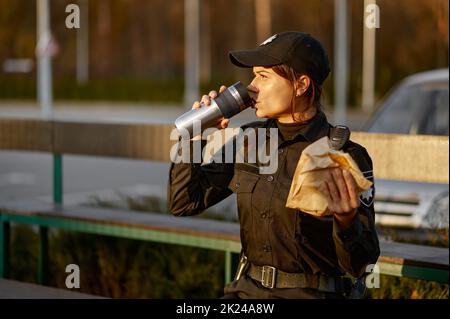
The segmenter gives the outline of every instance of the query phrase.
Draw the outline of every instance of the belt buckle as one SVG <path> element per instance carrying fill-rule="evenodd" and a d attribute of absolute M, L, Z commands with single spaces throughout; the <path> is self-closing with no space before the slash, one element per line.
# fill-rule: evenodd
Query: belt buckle
<path fill-rule="evenodd" d="M 269 266 L 262 266 L 262 276 L 261 281 L 262 285 L 266 288 L 270 288 L 270 289 L 274 288 L 276 279 L 276 273 L 277 269 L 275 267 Z"/>

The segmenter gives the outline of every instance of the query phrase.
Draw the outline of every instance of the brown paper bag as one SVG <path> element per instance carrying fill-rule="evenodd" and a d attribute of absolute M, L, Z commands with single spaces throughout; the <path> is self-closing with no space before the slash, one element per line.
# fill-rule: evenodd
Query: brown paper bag
<path fill-rule="evenodd" d="M 323 137 L 305 148 L 301 156 L 294 174 L 289 194 L 286 203 L 286 207 L 302 211 L 317 216 L 322 216 L 331 215 L 325 196 L 318 189 L 324 181 L 326 176 L 325 168 L 335 167 L 339 166 L 348 170 L 352 175 L 356 182 L 359 194 L 371 188 L 372 182 L 365 178 L 354 161 L 349 154 L 331 149 L 331 145 L 329 141 L 328 137 Z"/>

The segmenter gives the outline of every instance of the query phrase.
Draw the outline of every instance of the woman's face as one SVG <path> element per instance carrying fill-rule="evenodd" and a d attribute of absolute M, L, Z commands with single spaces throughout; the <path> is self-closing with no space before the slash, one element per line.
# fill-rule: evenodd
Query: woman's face
<path fill-rule="evenodd" d="M 293 96 L 293 88 L 291 82 L 277 74 L 272 68 L 260 67 L 254 67 L 252 72 L 256 75 L 248 88 L 254 95 L 256 112 L 256 116 L 262 118 L 273 118 L 277 119 L 281 122 L 287 123 L 292 122 L 291 109 L 291 103 Z"/>

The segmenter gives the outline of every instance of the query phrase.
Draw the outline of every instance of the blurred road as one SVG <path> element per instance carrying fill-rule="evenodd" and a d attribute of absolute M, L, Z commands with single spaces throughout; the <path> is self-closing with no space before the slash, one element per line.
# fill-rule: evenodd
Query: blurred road
<path fill-rule="evenodd" d="M 107 102 L 59 102 L 54 104 L 54 118 L 60 120 L 83 121 L 93 121 L 97 122 L 104 121 L 112 122 L 161 123 L 173 123 L 176 118 L 188 109 L 182 105 L 172 104 L 127 103 Z M 0 118 L 41 118 L 40 110 L 36 103 L 32 102 L 3 101 L 0 101 Z M 367 119 L 368 115 L 359 110 L 352 109 L 348 111 L 348 116 L 347 123 L 333 123 L 333 116 L 332 112 L 328 111 L 329 107 L 325 107 L 325 112 L 329 120 L 333 124 L 342 124 L 347 125 L 350 129 L 355 131 L 360 130 L 362 126 Z M 230 125 L 237 126 L 252 121 L 258 120 L 254 114 L 254 109 L 248 109 L 232 118 Z"/>
<path fill-rule="evenodd" d="M 167 178 L 169 163 L 81 156 L 65 155 L 63 159 L 64 179 L 64 203 L 69 204 L 76 204 L 89 203 L 94 199 L 111 201 L 116 200 L 123 200 L 124 196 L 138 197 L 143 196 L 154 196 L 163 200 L 166 196 Z M 12 151 L 0 151 L 0 199 L 37 198 L 48 202 L 52 202 L 52 158 L 50 154 Z M 176 117 L 185 111 L 181 105 L 122 104 L 118 103 L 81 103 L 66 102 L 54 104 L 54 116 L 57 120 L 136 123 L 173 123 Z M 40 109 L 33 103 L 4 102 L 0 102 L 0 118 L 40 118 Z M 232 119 L 230 126 L 237 126 L 257 119 L 254 115 L 254 110 L 248 109 Z M 366 118 L 363 113 L 351 112 L 349 116 L 348 126 L 354 130 L 358 130 Z M 220 204 L 216 209 L 232 208 L 234 204 L 231 199 Z"/>

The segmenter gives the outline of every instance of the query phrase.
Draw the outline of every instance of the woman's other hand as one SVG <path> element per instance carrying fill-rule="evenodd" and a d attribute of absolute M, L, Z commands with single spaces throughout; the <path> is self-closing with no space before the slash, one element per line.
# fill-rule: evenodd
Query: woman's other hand
<path fill-rule="evenodd" d="M 329 209 L 333 214 L 340 226 L 345 229 L 349 227 L 356 213 L 356 210 L 360 205 L 356 182 L 351 174 L 348 170 L 339 167 L 335 168 L 327 169 L 328 174 L 324 182 L 321 186 L 320 189 L 327 199 Z"/>

